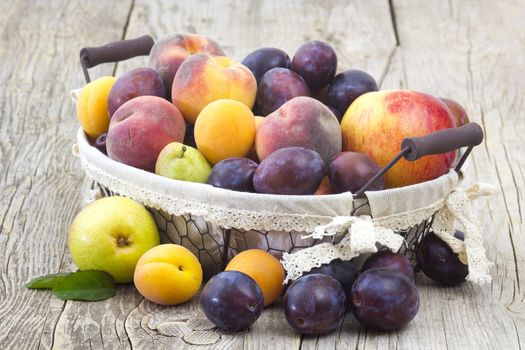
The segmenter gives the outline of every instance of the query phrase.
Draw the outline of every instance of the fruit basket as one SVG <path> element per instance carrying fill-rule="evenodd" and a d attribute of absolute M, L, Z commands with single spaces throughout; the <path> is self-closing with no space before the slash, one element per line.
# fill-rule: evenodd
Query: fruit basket
<path fill-rule="evenodd" d="M 480 228 L 469 201 L 491 192 L 485 185 L 478 185 L 466 190 L 459 188 L 462 178 L 461 168 L 473 148 L 482 142 L 483 132 L 477 124 L 471 122 L 461 127 L 438 131 L 423 137 L 406 138 L 400 146 L 399 153 L 357 192 L 317 196 L 309 195 L 279 195 L 230 191 L 205 184 L 180 181 L 167 178 L 112 160 L 97 149 L 83 130 L 79 129 L 74 151 L 80 158 L 83 169 L 93 181 L 93 190 L 100 191 L 102 196 L 123 195 L 142 203 L 152 212 L 164 241 L 183 245 L 193 252 L 201 261 L 205 274 L 209 276 L 221 271 L 228 259 L 240 251 L 252 248 L 264 249 L 281 258 L 289 279 L 296 279 L 303 272 L 336 259 L 349 260 L 362 254 L 375 252 L 381 246 L 412 256 L 423 236 L 432 231 L 469 265 L 469 280 L 476 282 L 490 281 L 489 264 L 486 258 Z M 454 169 L 436 179 L 408 186 L 378 191 L 368 191 L 370 185 L 403 158 L 412 162 L 427 155 L 450 152 L 463 148 Z M 86 48 L 81 51 L 81 62 L 86 79 L 89 83 L 88 68 L 106 62 L 114 62 L 149 53 L 153 42 L 149 36 L 137 39 L 119 42 L 96 48 Z M 454 237 L 454 223 L 457 219 L 463 226 L 466 235 L 463 240 Z"/>

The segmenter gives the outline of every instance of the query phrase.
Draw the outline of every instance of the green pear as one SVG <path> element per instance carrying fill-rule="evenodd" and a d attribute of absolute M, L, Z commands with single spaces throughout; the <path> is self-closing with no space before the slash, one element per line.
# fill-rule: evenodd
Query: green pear
<path fill-rule="evenodd" d="M 183 181 L 206 183 L 207 180 L 212 168 L 210 164 L 202 154 L 195 148 L 177 142 L 173 142 L 165 146 L 158 156 L 155 169 L 155 173 L 162 176 Z"/>

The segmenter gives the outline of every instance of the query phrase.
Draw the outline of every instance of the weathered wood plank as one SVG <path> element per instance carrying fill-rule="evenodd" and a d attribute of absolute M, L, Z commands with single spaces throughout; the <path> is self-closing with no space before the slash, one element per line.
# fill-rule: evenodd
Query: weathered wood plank
<path fill-rule="evenodd" d="M 0 55 L 2 62 L 0 69 L 0 243 L 0 344 L 0 348 L 52 348 L 56 322 L 64 308 L 64 303 L 46 293 L 27 290 L 23 285 L 32 277 L 58 271 L 64 259 L 68 224 L 77 210 L 80 196 L 79 185 L 83 176 L 77 159 L 71 156 L 71 146 L 74 140 L 77 123 L 73 106 L 67 96 L 68 89 L 79 86 L 83 78 L 78 62 L 78 50 L 82 44 L 89 45 L 111 38 L 115 40 L 121 37 L 128 7 L 104 2 L 30 1 L 2 2 L 0 14 Z M 112 66 L 95 72 L 110 74 Z"/>

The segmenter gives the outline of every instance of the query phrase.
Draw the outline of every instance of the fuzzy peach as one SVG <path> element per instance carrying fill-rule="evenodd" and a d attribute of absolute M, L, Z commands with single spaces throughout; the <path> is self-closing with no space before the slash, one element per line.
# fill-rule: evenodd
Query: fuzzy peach
<path fill-rule="evenodd" d="M 185 119 L 189 123 L 194 124 L 198 116 L 202 109 L 212 102 L 221 99 L 230 99 L 238 101 L 242 103 L 251 109 L 254 105 L 257 89 L 257 84 L 253 73 L 245 66 L 225 56 L 216 56 L 205 54 L 197 54 L 186 59 L 181 65 L 174 79 L 172 89 L 172 99 L 173 103 L 182 113 Z"/>
<path fill-rule="evenodd" d="M 110 122 L 110 118 L 108 114 L 108 97 L 111 89 L 117 78 L 106 76 L 108 77 L 103 77 L 86 84 L 78 97 L 76 107 L 77 117 L 84 131 L 92 138 L 96 138 L 107 131 Z"/>
<path fill-rule="evenodd" d="M 387 91 L 370 92 L 360 96 L 351 105 L 340 122 L 343 134 L 343 150 L 357 152 L 365 154 L 373 160 L 382 168 L 399 153 L 403 138 L 423 136 L 435 131 L 455 127 L 455 122 L 446 105 L 437 98 L 420 92 L 401 90 L 385 90 Z M 384 175 L 386 188 L 401 187 L 434 179 L 448 172 L 456 156 L 456 152 L 449 152 L 444 154 L 427 156 L 415 161 L 401 160 Z"/>
<path fill-rule="evenodd" d="M 167 90 L 170 94 L 174 77 L 182 62 L 191 55 L 198 53 L 208 53 L 218 55 L 224 55 L 223 51 L 217 43 L 213 40 L 204 36 L 187 33 L 171 33 L 160 38 L 153 46 L 150 53 L 150 66 L 158 71 Z"/>
<path fill-rule="evenodd" d="M 163 98 L 152 96 L 140 96 L 130 100 L 117 109 L 111 120 L 106 141 L 106 145 L 109 158 L 145 170 L 153 172 L 159 154 L 164 147 L 172 142 L 183 142 L 186 126 L 183 118 L 177 108 Z"/>
<path fill-rule="evenodd" d="M 256 149 L 258 157 L 261 161 L 275 151 L 282 148 L 295 146 L 309 148 L 319 153 L 327 166 L 335 155 L 341 152 L 342 142 L 341 130 L 337 119 L 331 111 L 322 103 L 312 98 L 303 96 L 297 97 L 287 102 L 274 112 L 267 116 L 258 128 L 256 136 Z"/>
<path fill-rule="evenodd" d="M 167 305 L 173 305 L 182 303 L 191 299 L 197 292 L 201 286 L 203 273 L 201 265 L 195 255 L 186 248 L 182 246 L 173 244 L 162 244 L 151 249 L 141 256 L 135 268 L 134 277 L 134 283 L 139 292 L 147 299 L 158 304 Z"/>

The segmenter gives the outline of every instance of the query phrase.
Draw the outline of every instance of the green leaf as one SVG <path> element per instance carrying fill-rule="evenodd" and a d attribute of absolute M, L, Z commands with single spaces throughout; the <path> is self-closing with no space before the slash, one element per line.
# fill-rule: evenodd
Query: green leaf
<path fill-rule="evenodd" d="M 70 275 L 70 273 L 60 273 L 56 274 L 50 274 L 34 278 L 26 284 L 26 287 L 30 289 L 52 289 L 57 283 L 61 281 L 66 277 Z"/>
<path fill-rule="evenodd" d="M 115 295 L 115 280 L 109 273 L 101 271 L 89 270 L 91 271 L 80 271 L 73 273 L 59 281 L 53 288 L 52 291 L 56 296 L 63 300 L 73 300 L 94 301 L 107 299 Z"/>

